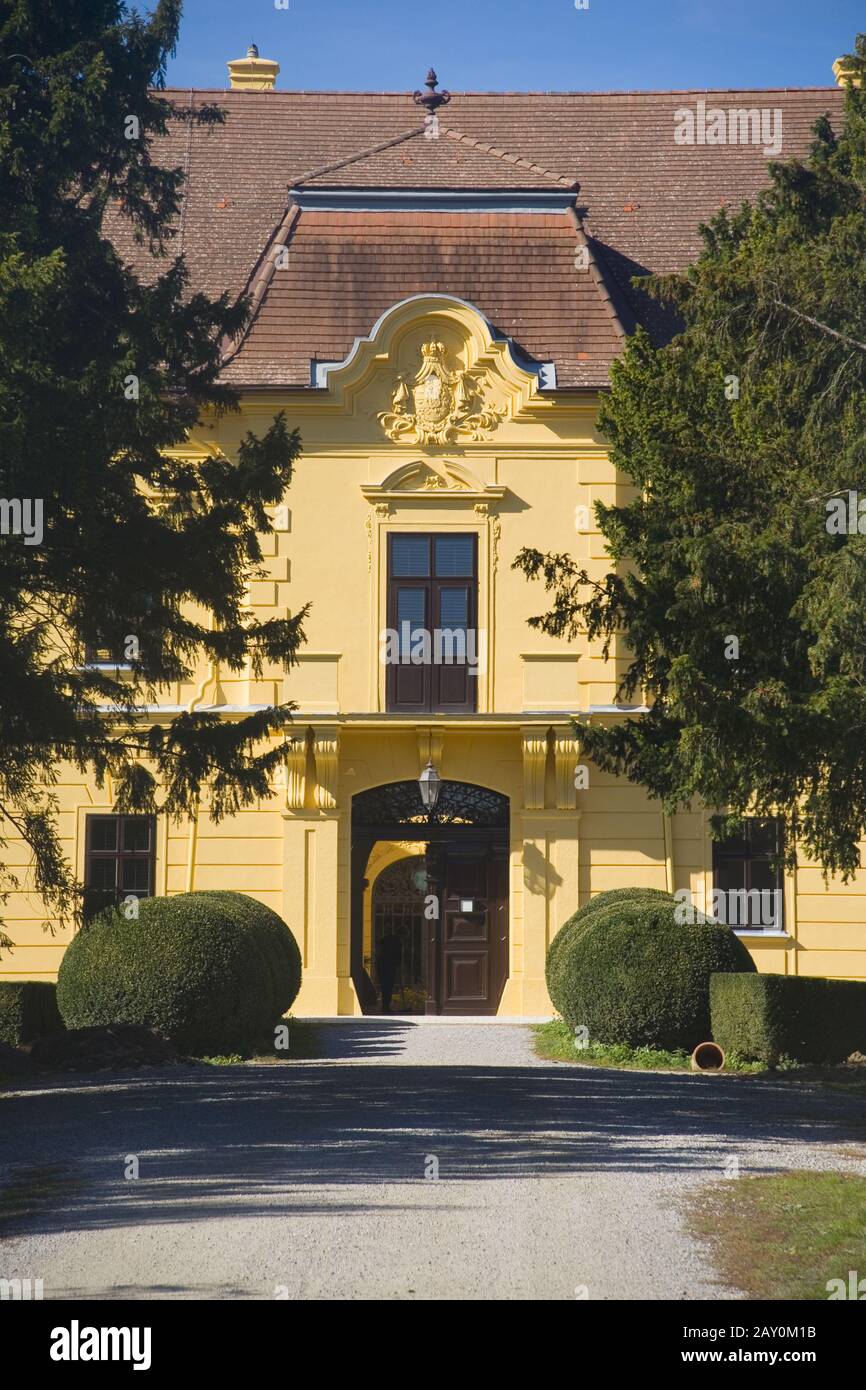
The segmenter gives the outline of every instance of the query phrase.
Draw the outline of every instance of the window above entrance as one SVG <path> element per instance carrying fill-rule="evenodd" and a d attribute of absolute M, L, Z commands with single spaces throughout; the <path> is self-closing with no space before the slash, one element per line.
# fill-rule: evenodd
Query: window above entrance
<path fill-rule="evenodd" d="M 455 533 L 423 534 L 393 532 L 388 539 L 388 627 L 381 653 L 386 662 L 388 711 L 404 713 L 427 712 L 474 712 L 477 707 L 477 690 L 480 650 L 477 627 L 478 593 L 477 535 Z"/>

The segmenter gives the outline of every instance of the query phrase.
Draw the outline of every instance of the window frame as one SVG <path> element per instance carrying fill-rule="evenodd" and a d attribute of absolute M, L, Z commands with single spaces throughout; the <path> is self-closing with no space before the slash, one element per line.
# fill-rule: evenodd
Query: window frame
<path fill-rule="evenodd" d="M 750 830 L 751 825 L 771 823 L 775 827 L 776 855 L 781 855 L 784 848 L 784 824 L 778 817 L 748 817 L 743 821 L 743 833 L 733 836 L 727 841 L 711 840 L 711 882 L 713 892 L 722 891 L 718 883 L 719 870 L 722 863 L 743 865 L 743 882 L 741 888 L 735 891 L 752 892 L 752 866 L 757 863 L 769 866 L 775 881 L 772 891 L 778 892 L 779 896 L 776 901 L 780 904 L 780 917 L 771 925 L 749 923 L 730 927 L 738 935 L 786 935 L 787 900 L 785 867 L 782 862 L 773 867 L 773 852 L 753 852 Z M 725 852 L 724 845 L 733 841 L 745 842 L 746 852 Z"/>
<path fill-rule="evenodd" d="M 389 531 L 386 536 L 385 581 L 386 625 L 399 636 L 398 609 L 400 588 L 421 589 L 424 593 L 427 630 L 432 634 L 444 628 L 440 618 L 442 590 L 455 588 L 468 590 L 466 633 L 474 632 L 476 662 L 482 662 L 478 621 L 480 606 L 480 539 L 477 529 L 459 529 L 420 531 Z M 423 672 L 422 697 L 418 702 L 397 700 L 399 663 L 390 663 L 386 669 L 385 706 L 388 713 L 409 715 L 444 714 L 475 714 L 479 707 L 479 665 L 471 675 L 469 662 L 464 665 L 467 697 L 465 701 L 443 701 L 442 696 L 442 673 L 457 670 L 457 663 L 434 663 L 418 668 Z M 471 544 L 471 574 L 464 576 L 440 576 L 436 574 L 436 541 L 464 538 Z M 395 575 L 393 561 L 394 543 L 405 537 L 426 541 L 428 556 L 428 576 Z"/>
<path fill-rule="evenodd" d="M 122 649 L 126 637 L 118 638 L 118 646 L 114 647 L 111 640 L 105 641 L 99 638 L 83 643 L 81 667 L 102 670 L 131 671 L 134 667 L 135 663 L 126 657 Z M 148 595 L 147 611 L 150 612 L 158 603 L 155 595 Z"/>
<path fill-rule="evenodd" d="M 88 669 L 128 671 L 132 669 L 132 663 L 124 659 L 120 659 L 112 655 L 109 647 L 85 644 L 81 666 Z M 102 659 L 101 654 L 105 654 L 107 659 Z"/>
<path fill-rule="evenodd" d="M 83 882 L 85 893 L 85 917 L 90 918 L 105 907 L 119 904 L 127 897 L 134 896 L 140 899 L 155 896 L 157 840 L 156 815 L 130 815 L 104 811 L 90 811 L 85 814 L 84 841 L 84 867 Z M 124 826 L 127 821 L 146 821 L 150 835 L 146 851 L 124 849 Z M 121 864 L 131 862 L 147 862 L 147 886 L 144 890 L 125 888 L 122 884 Z M 102 862 L 112 861 L 116 867 L 113 905 L 111 901 L 112 889 L 98 887 L 91 882 L 91 864 L 97 861 Z M 94 832 L 97 822 L 116 821 L 117 832 L 114 850 L 97 850 L 93 848 Z M 96 896 L 101 894 L 101 902 L 96 903 Z M 88 907 L 88 898 L 94 904 Z"/>

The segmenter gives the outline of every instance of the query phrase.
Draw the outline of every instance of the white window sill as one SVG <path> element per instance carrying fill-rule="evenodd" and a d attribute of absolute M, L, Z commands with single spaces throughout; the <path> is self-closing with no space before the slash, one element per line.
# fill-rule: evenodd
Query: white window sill
<path fill-rule="evenodd" d="M 784 939 L 793 941 L 793 937 L 786 930 L 768 929 L 734 929 L 734 934 L 738 937 L 742 938 L 747 937 L 757 939 Z"/>

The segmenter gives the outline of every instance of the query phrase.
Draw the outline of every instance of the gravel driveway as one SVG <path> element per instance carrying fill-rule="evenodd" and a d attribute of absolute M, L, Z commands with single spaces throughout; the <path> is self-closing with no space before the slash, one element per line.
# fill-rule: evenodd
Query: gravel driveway
<path fill-rule="evenodd" d="M 539 1062 L 524 1024 L 391 1019 L 319 1024 L 322 1058 L 281 1064 L 175 1070 L 30 1085 L 0 1099 L 0 1181 L 8 1194 L 0 1206 L 0 1278 L 43 1278 L 45 1297 L 594 1299 L 737 1297 L 717 1284 L 705 1253 L 682 1229 L 682 1200 L 693 1188 L 723 1180 L 724 1163 L 737 1156 L 741 1174 L 810 1167 L 866 1173 L 864 1105 L 850 1098 L 743 1078 L 624 1072 Z M 10 1217 L 10 1190 L 30 1209 Z M 124 1177 L 135 1158 L 140 1176 Z"/>

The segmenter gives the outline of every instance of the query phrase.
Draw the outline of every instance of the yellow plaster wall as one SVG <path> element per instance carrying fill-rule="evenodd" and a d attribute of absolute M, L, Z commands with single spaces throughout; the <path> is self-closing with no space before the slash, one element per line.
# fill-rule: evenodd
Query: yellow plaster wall
<path fill-rule="evenodd" d="M 668 822 L 641 790 L 591 768 L 590 785 L 562 803 L 550 765 L 539 771 L 546 795 L 525 802 L 527 749 L 542 744 L 549 726 L 567 738 L 571 712 L 613 703 L 623 654 L 604 662 L 598 644 L 557 642 L 527 627 L 527 618 L 546 609 L 544 591 L 511 568 L 521 546 L 568 551 L 600 579 L 608 566 L 592 514 L 594 502 L 625 502 L 633 493 L 612 467 L 595 425 L 598 400 L 569 393 L 538 393 L 536 382 L 490 334 L 483 320 L 460 302 L 419 298 L 397 307 L 322 390 L 245 394 L 239 414 L 200 422 L 187 447 L 234 456 L 246 430 L 264 431 L 280 408 L 301 431 L 304 450 L 284 506 L 274 509 L 276 533 L 264 539 L 266 576 L 250 586 L 250 603 L 262 620 L 313 603 L 299 665 L 288 673 L 271 666 L 259 679 L 206 666 L 164 693 L 165 706 L 239 708 L 287 699 L 295 701 L 300 753 L 271 798 L 215 826 L 204 806 L 196 826 L 159 824 L 156 889 L 229 888 L 251 893 L 284 915 L 303 949 L 304 983 L 296 1010 L 303 1015 L 359 1011 L 349 976 L 350 807 L 352 794 L 384 782 L 417 777 L 431 742 L 407 721 L 383 719 L 386 683 L 377 640 L 385 623 L 386 543 L 390 531 L 472 530 L 479 538 L 479 625 L 484 631 L 485 670 L 479 675 L 479 719 L 426 716 L 443 777 L 479 783 L 505 793 L 511 804 L 510 975 L 501 1006 L 503 1014 L 545 1014 L 550 1007 L 544 983 L 544 951 L 562 922 L 594 893 L 620 886 L 688 887 L 700 905 L 710 881 L 711 853 L 705 819 L 699 812 L 678 814 Z M 866 979 L 866 870 L 849 885 L 824 884 L 818 869 L 804 862 L 787 886 L 787 937 L 748 940 L 760 969 Z M 380 418 L 390 410 L 396 376 L 413 377 L 422 345 L 433 335 L 445 344 L 451 363 L 473 371 L 498 421 L 472 437 L 459 428 L 447 442 L 390 437 Z M 22 876 L 2 915 L 16 949 L 0 956 L 0 978 L 53 979 L 69 934 L 43 932 L 41 904 L 28 889 L 27 853 L 10 832 L 7 856 Z M 66 768 L 59 783 L 62 843 L 79 874 L 83 868 L 83 818 L 88 810 L 111 810 L 111 794 Z"/>

